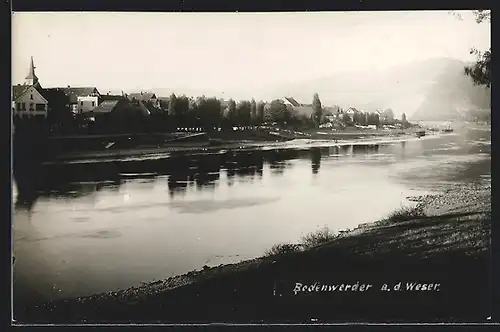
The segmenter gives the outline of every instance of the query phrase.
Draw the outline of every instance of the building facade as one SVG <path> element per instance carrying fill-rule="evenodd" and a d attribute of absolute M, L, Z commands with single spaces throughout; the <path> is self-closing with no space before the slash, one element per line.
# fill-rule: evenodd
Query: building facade
<path fill-rule="evenodd" d="M 87 96 L 77 96 L 77 101 L 76 108 L 80 114 L 91 112 L 99 106 L 99 97 L 96 95 L 89 95 Z"/>

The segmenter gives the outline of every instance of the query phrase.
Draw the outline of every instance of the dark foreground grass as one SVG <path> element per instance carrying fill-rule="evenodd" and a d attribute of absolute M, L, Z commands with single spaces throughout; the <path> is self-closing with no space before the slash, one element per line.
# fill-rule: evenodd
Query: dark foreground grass
<path fill-rule="evenodd" d="M 65 301 L 56 301 L 40 305 L 15 308 L 15 315 L 18 322 L 49 323 L 131 323 L 183 323 L 230 322 L 234 323 L 265 322 L 297 323 L 302 322 L 423 322 L 441 321 L 482 322 L 489 316 L 490 294 L 490 259 L 489 248 L 491 213 L 469 212 L 429 217 L 420 215 L 404 221 L 380 223 L 353 231 L 347 236 L 338 236 L 332 241 L 324 240 L 331 234 L 323 230 L 313 236 L 303 238 L 303 242 L 312 244 L 304 251 L 292 246 L 281 246 L 286 255 L 280 255 L 280 250 L 268 257 L 231 265 L 216 267 L 127 290 Z M 370 285 L 369 290 L 360 291 L 292 292 L 298 285 L 318 285 L 351 284 Z M 407 285 L 419 283 L 433 284 L 432 290 L 407 290 Z M 385 283 L 390 288 L 401 282 L 403 291 L 381 291 Z"/>

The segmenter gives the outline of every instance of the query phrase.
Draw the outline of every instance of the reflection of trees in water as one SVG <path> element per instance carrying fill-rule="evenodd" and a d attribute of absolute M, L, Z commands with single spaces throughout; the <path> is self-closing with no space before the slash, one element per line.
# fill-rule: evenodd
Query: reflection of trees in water
<path fill-rule="evenodd" d="M 190 174 L 193 178 L 194 172 L 190 168 L 191 166 L 189 160 L 186 156 L 179 156 L 172 159 L 172 166 L 170 169 L 170 173 L 167 182 L 168 187 L 171 198 L 179 194 L 185 194 L 187 188 L 190 181 Z"/>
<path fill-rule="evenodd" d="M 291 165 L 288 161 L 295 159 L 300 158 L 300 154 L 298 150 L 292 149 L 285 149 L 281 150 L 271 150 L 266 152 L 268 152 L 265 159 L 269 163 L 270 167 L 271 173 L 277 175 L 283 175 L 285 170 L 286 169 L 291 167 Z"/>
<path fill-rule="evenodd" d="M 352 145 L 342 145 L 340 148 L 343 154 L 351 154 L 349 153 L 352 147 Z"/>
<path fill-rule="evenodd" d="M 310 153 L 311 151 L 311 163 L 312 173 L 314 174 L 318 174 L 320 168 L 321 158 L 321 149 L 319 148 L 311 148 Z"/>
<path fill-rule="evenodd" d="M 369 144 L 367 145 L 352 145 L 352 148 L 353 154 L 366 154 L 377 153 L 379 150 L 379 145 L 377 144 Z"/>
<path fill-rule="evenodd" d="M 220 179 L 221 159 L 221 155 L 215 155 L 203 155 L 199 156 L 195 161 L 196 172 L 194 175 L 194 180 L 196 184 L 196 188 L 201 189 L 205 187 L 215 189 L 215 182 Z"/>
<path fill-rule="evenodd" d="M 228 182 L 227 182 L 230 186 L 234 183 L 234 179 L 236 176 L 240 178 L 254 178 L 257 174 L 261 179 L 263 172 L 264 159 L 262 151 L 237 151 L 235 152 L 231 152 L 226 154 L 224 160 L 223 166 L 226 170 Z"/>
<path fill-rule="evenodd" d="M 105 188 L 109 190 L 118 190 L 125 172 L 130 174 L 125 178 L 147 179 L 146 175 L 140 173 L 152 173 L 169 176 L 166 182 L 171 196 L 184 193 L 189 189 L 200 190 L 209 188 L 214 190 L 220 178 L 221 169 L 226 169 L 228 185 L 232 184 L 237 178 L 262 179 L 264 164 L 268 162 L 272 175 L 282 175 L 286 169 L 292 166 L 291 160 L 298 159 L 311 159 L 311 167 L 313 174 L 317 174 L 320 170 L 322 154 L 347 154 L 351 148 L 354 154 L 378 152 L 379 145 L 348 145 L 324 148 L 241 151 L 231 151 L 224 154 L 197 154 L 173 153 L 169 158 L 146 160 L 72 164 L 49 165 L 39 168 L 38 172 L 40 180 L 35 181 L 33 177 L 26 176 L 20 183 L 25 185 L 19 191 L 26 201 L 31 196 L 36 200 L 37 193 L 43 196 L 73 197 L 85 195 Z M 75 182 L 98 182 L 95 184 L 75 184 Z M 130 176 L 137 172 L 137 176 Z"/>

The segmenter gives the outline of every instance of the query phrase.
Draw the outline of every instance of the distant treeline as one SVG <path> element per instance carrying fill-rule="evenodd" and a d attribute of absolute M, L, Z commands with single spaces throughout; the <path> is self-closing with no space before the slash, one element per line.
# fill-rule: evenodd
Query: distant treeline
<path fill-rule="evenodd" d="M 167 99 L 161 99 L 157 101 L 143 101 L 141 105 L 138 101 L 122 98 L 112 112 L 91 112 L 84 114 L 73 114 L 64 102 L 54 103 L 49 102 L 49 114 L 43 125 L 49 135 L 98 134 L 164 132 L 174 132 L 178 130 L 216 131 L 223 130 L 231 130 L 235 127 L 246 128 L 268 124 L 276 125 L 283 128 L 296 129 L 316 128 L 327 122 L 335 123 L 341 127 L 356 125 L 379 125 L 385 121 L 376 113 L 365 113 L 357 111 L 353 114 L 349 115 L 339 108 L 332 112 L 332 108 L 323 108 L 317 93 L 313 97 L 312 104 L 306 106 L 294 107 L 285 104 L 282 99 L 276 99 L 270 102 L 250 100 L 244 100 L 237 102 L 232 99 L 224 100 L 218 98 L 205 96 L 194 98 L 183 95 L 179 96 L 173 94 Z M 25 119 L 16 119 L 18 123 Z"/>

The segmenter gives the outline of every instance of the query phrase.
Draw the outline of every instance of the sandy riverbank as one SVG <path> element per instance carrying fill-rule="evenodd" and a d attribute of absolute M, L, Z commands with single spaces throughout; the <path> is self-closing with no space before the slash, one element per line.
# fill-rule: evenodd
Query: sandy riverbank
<path fill-rule="evenodd" d="M 489 184 L 448 188 L 440 195 L 414 198 L 423 214 L 397 221 L 387 220 L 366 224 L 346 232 L 334 240 L 309 250 L 256 259 L 235 264 L 214 267 L 116 292 L 16 309 L 16 317 L 19 321 L 75 323 L 88 322 L 258 322 L 311 322 L 311 318 L 320 321 L 428 321 L 432 319 L 450 321 L 481 321 L 485 319 L 489 303 L 489 254 L 491 211 L 491 188 Z M 361 283 L 372 284 L 375 291 L 363 293 L 338 293 L 334 296 L 294 296 L 292 291 L 296 282 L 321 282 Z M 439 290 L 427 292 L 408 291 L 388 293 L 379 290 L 382 283 L 393 284 L 398 282 L 413 282 L 440 284 Z"/>

